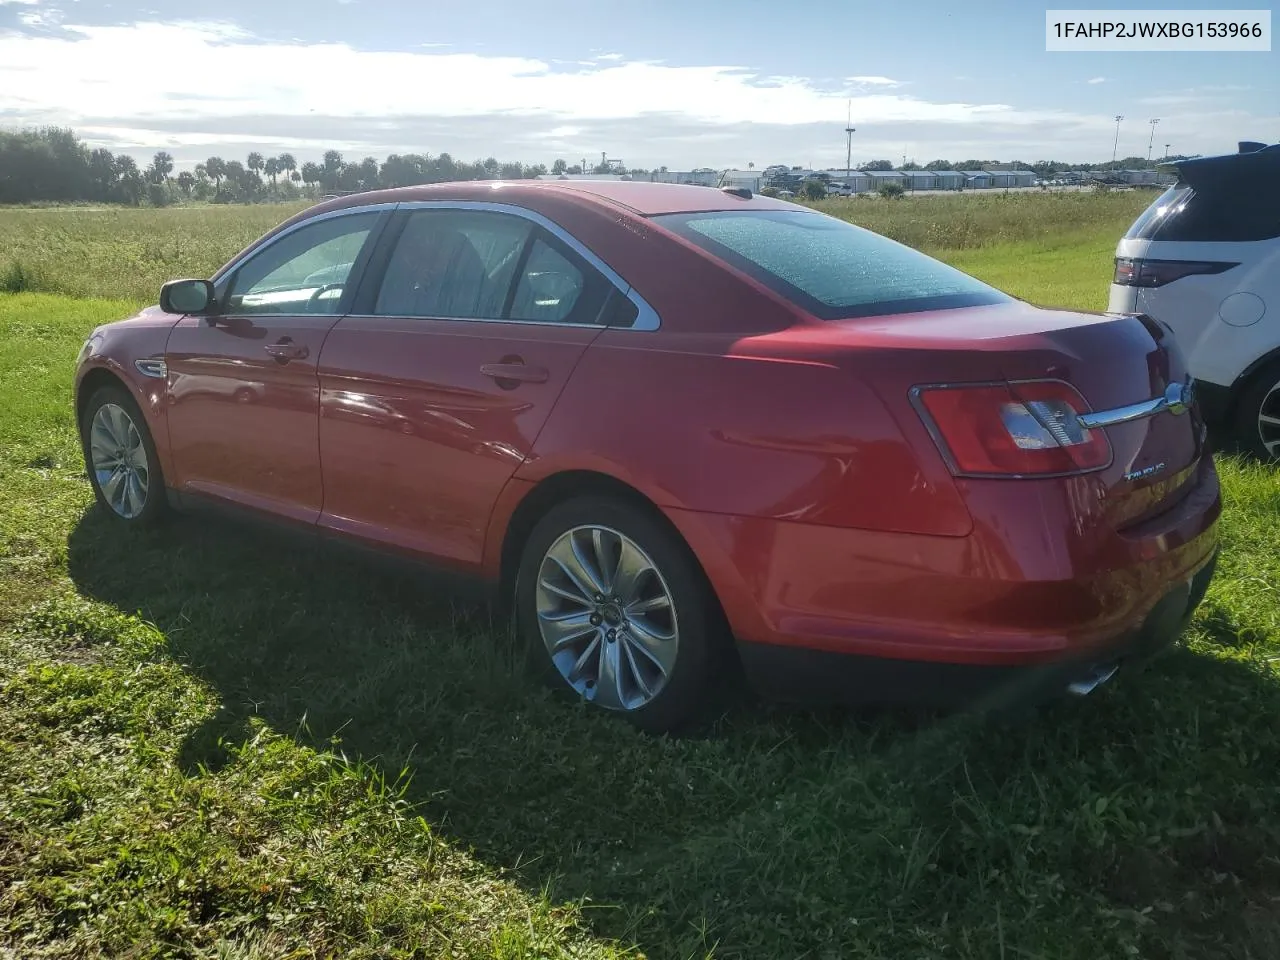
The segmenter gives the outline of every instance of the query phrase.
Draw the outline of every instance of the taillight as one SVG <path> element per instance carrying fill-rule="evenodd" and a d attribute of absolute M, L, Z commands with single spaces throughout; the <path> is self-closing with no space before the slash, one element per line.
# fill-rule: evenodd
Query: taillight
<path fill-rule="evenodd" d="M 1050 380 L 994 384 L 915 387 L 911 397 L 954 475 L 1007 477 L 1057 475 L 1086 472 L 1107 466 L 1113 458 L 1109 442 L 1103 430 L 1083 428 L 1076 417 L 1090 409 L 1078 392 L 1066 382 Z"/>
<path fill-rule="evenodd" d="M 1140 287 L 1159 287 L 1187 276 L 1219 274 L 1239 265 L 1232 262 L 1155 260 L 1135 258 L 1116 258 L 1113 283 L 1118 285 Z"/>

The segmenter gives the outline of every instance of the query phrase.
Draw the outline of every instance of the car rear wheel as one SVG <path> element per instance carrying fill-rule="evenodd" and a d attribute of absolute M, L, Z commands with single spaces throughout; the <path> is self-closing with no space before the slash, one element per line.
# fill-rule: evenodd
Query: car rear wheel
<path fill-rule="evenodd" d="M 92 395 L 83 412 L 81 423 L 81 441 L 89 479 L 99 504 L 117 521 L 136 526 L 148 525 L 158 520 L 167 508 L 165 486 L 154 444 L 141 411 L 132 397 L 123 387 L 107 386 L 99 389 Z"/>
<path fill-rule="evenodd" d="M 1235 432 L 1238 441 L 1243 448 L 1258 458 L 1267 461 L 1280 460 L 1280 361 L 1269 364 L 1252 379 L 1240 397 L 1235 420 Z"/>
<path fill-rule="evenodd" d="M 617 499 L 590 496 L 565 502 L 553 507 L 533 529 L 524 548 L 516 583 L 514 613 L 518 630 L 540 670 L 553 687 L 574 693 L 596 707 L 619 713 L 650 733 L 674 732 L 709 717 L 721 702 L 728 637 L 715 599 L 687 545 L 664 523 L 648 511 Z"/>

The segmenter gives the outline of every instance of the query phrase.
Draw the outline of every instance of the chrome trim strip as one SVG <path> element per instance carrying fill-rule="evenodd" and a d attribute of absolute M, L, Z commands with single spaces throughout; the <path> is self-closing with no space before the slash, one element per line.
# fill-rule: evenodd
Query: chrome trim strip
<path fill-rule="evenodd" d="M 351 320 L 382 321 L 391 319 L 400 320 L 409 320 L 436 323 L 478 323 L 505 324 L 590 329 L 600 331 L 608 329 L 626 330 L 635 329 L 634 327 L 611 327 L 596 323 L 578 323 L 474 317 L 419 317 L 396 314 L 378 315 L 377 314 L 344 314 L 340 319 L 344 322 Z"/>
<path fill-rule="evenodd" d="M 1149 417 L 1166 411 L 1178 415 L 1187 412 L 1193 400 L 1193 388 L 1187 383 L 1173 383 L 1168 386 L 1163 396 L 1105 411 L 1097 411 L 1077 415 L 1077 420 L 1082 427 L 1088 429 L 1109 427 Z"/>
<path fill-rule="evenodd" d="M 652 331 L 660 328 L 661 322 L 659 315 L 638 292 L 597 255 L 558 224 L 541 214 L 514 204 L 487 201 L 425 200 L 403 202 L 397 205 L 398 210 L 439 209 L 478 210 L 517 216 L 536 224 L 558 238 L 599 272 L 638 308 L 636 321 L 630 327 L 609 327 L 599 324 L 583 324 L 593 328 L 638 331 Z M 539 325 L 562 326 L 553 322 L 531 321 L 517 321 Z"/>

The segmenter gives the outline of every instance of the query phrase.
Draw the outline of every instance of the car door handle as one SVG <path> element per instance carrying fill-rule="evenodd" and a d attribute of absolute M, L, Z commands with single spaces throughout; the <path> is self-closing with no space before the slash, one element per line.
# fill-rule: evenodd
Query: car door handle
<path fill-rule="evenodd" d="M 546 368 L 526 365 L 520 362 L 484 363 L 480 369 L 483 374 L 499 381 L 535 383 L 543 383 L 549 379 L 549 372 Z"/>
<path fill-rule="evenodd" d="M 308 348 L 304 345 L 294 343 L 291 339 L 285 338 L 276 343 L 265 345 L 264 349 L 270 355 L 279 360 L 303 359 L 309 355 Z"/>

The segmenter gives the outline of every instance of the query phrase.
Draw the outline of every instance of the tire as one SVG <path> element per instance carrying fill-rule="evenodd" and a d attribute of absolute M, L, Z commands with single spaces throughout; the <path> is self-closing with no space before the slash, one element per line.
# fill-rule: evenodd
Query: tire
<path fill-rule="evenodd" d="M 515 584 L 513 614 L 517 630 L 537 670 L 553 688 L 572 693 L 596 707 L 618 713 L 649 733 L 677 733 L 712 718 L 724 703 L 730 640 L 718 602 L 690 550 L 674 531 L 650 512 L 619 499 L 592 495 L 554 505 L 535 526 L 524 546 Z M 574 562 L 573 546 L 590 566 Z M 553 656 L 557 633 L 564 646 Z M 613 564 L 614 577 L 599 574 Z"/>
<path fill-rule="evenodd" d="M 1256 374 L 1242 392 L 1235 412 L 1233 430 L 1237 442 L 1241 448 L 1260 460 L 1269 461 L 1280 459 L 1280 361 L 1273 361 Z M 1274 418 L 1274 423 L 1268 423 L 1263 417 Z"/>
<path fill-rule="evenodd" d="M 80 425 L 81 443 L 88 476 L 99 506 L 117 523 L 135 527 L 151 526 L 161 520 L 168 511 L 165 483 L 154 443 L 142 412 L 133 397 L 121 385 L 102 386 L 93 393 L 84 409 Z"/>

